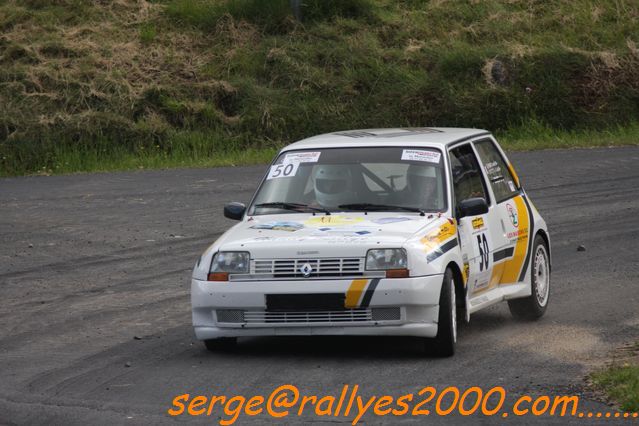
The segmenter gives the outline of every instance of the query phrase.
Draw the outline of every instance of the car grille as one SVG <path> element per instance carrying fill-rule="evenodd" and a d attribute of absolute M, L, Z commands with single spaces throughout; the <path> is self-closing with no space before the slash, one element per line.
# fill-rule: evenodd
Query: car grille
<path fill-rule="evenodd" d="M 383 321 L 401 320 L 401 311 L 399 307 L 391 307 L 387 308 L 362 308 L 333 311 L 257 311 L 230 309 L 216 310 L 218 323 L 271 324 L 300 324 L 323 323 L 349 323 Z"/>
<path fill-rule="evenodd" d="M 364 258 L 321 258 L 319 259 L 282 259 L 254 260 L 251 265 L 251 274 L 253 275 L 276 278 L 302 278 L 343 277 L 362 276 L 364 272 Z M 310 266 L 310 272 L 307 276 L 302 270 L 305 265 Z"/>

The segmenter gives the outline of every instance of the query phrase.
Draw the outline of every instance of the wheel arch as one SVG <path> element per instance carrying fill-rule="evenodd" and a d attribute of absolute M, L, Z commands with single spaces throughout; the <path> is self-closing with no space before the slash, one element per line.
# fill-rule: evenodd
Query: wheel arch
<path fill-rule="evenodd" d="M 455 261 L 451 261 L 447 264 L 446 268 L 452 270 L 455 286 L 455 294 L 458 308 L 463 306 L 464 312 L 464 316 L 467 308 L 466 303 L 466 289 L 463 277 L 460 266 Z"/>
<path fill-rule="evenodd" d="M 547 251 L 548 251 L 549 270 L 552 271 L 552 257 L 551 252 L 550 241 L 547 233 L 544 229 L 540 229 L 536 232 L 535 236 L 537 235 L 541 236 L 545 243 Z"/>

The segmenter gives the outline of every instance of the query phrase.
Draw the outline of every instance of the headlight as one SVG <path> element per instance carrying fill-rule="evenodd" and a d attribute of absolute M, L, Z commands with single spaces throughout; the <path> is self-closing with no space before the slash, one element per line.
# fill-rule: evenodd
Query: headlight
<path fill-rule="evenodd" d="M 250 254 L 247 252 L 217 252 L 213 257 L 211 264 L 209 275 L 209 281 L 228 281 L 228 274 L 237 274 L 248 273 L 249 271 Z"/>
<path fill-rule="evenodd" d="M 365 270 L 378 270 L 403 269 L 407 269 L 407 255 L 405 249 L 372 249 L 367 252 Z"/>

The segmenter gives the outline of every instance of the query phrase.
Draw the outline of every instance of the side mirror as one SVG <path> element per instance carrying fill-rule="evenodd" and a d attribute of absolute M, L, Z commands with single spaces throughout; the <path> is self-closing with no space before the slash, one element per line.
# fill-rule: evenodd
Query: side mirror
<path fill-rule="evenodd" d="M 488 206 L 486 200 L 483 198 L 470 198 L 464 200 L 459 203 L 457 210 L 458 218 L 470 216 L 475 216 L 484 214 L 488 213 Z"/>
<path fill-rule="evenodd" d="M 235 220 L 241 220 L 246 210 L 246 206 L 242 203 L 236 202 L 232 202 L 224 205 L 224 217 Z"/>

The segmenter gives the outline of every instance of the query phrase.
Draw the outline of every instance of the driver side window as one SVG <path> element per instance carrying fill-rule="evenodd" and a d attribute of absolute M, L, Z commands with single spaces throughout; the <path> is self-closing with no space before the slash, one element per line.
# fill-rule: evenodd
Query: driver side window
<path fill-rule="evenodd" d="M 470 144 L 465 144 L 450 151 L 450 156 L 453 186 L 455 196 L 456 208 L 462 200 L 470 198 L 484 198 L 489 205 L 489 201 L 485 183 L 482 176 L 479 164 Z"/>

